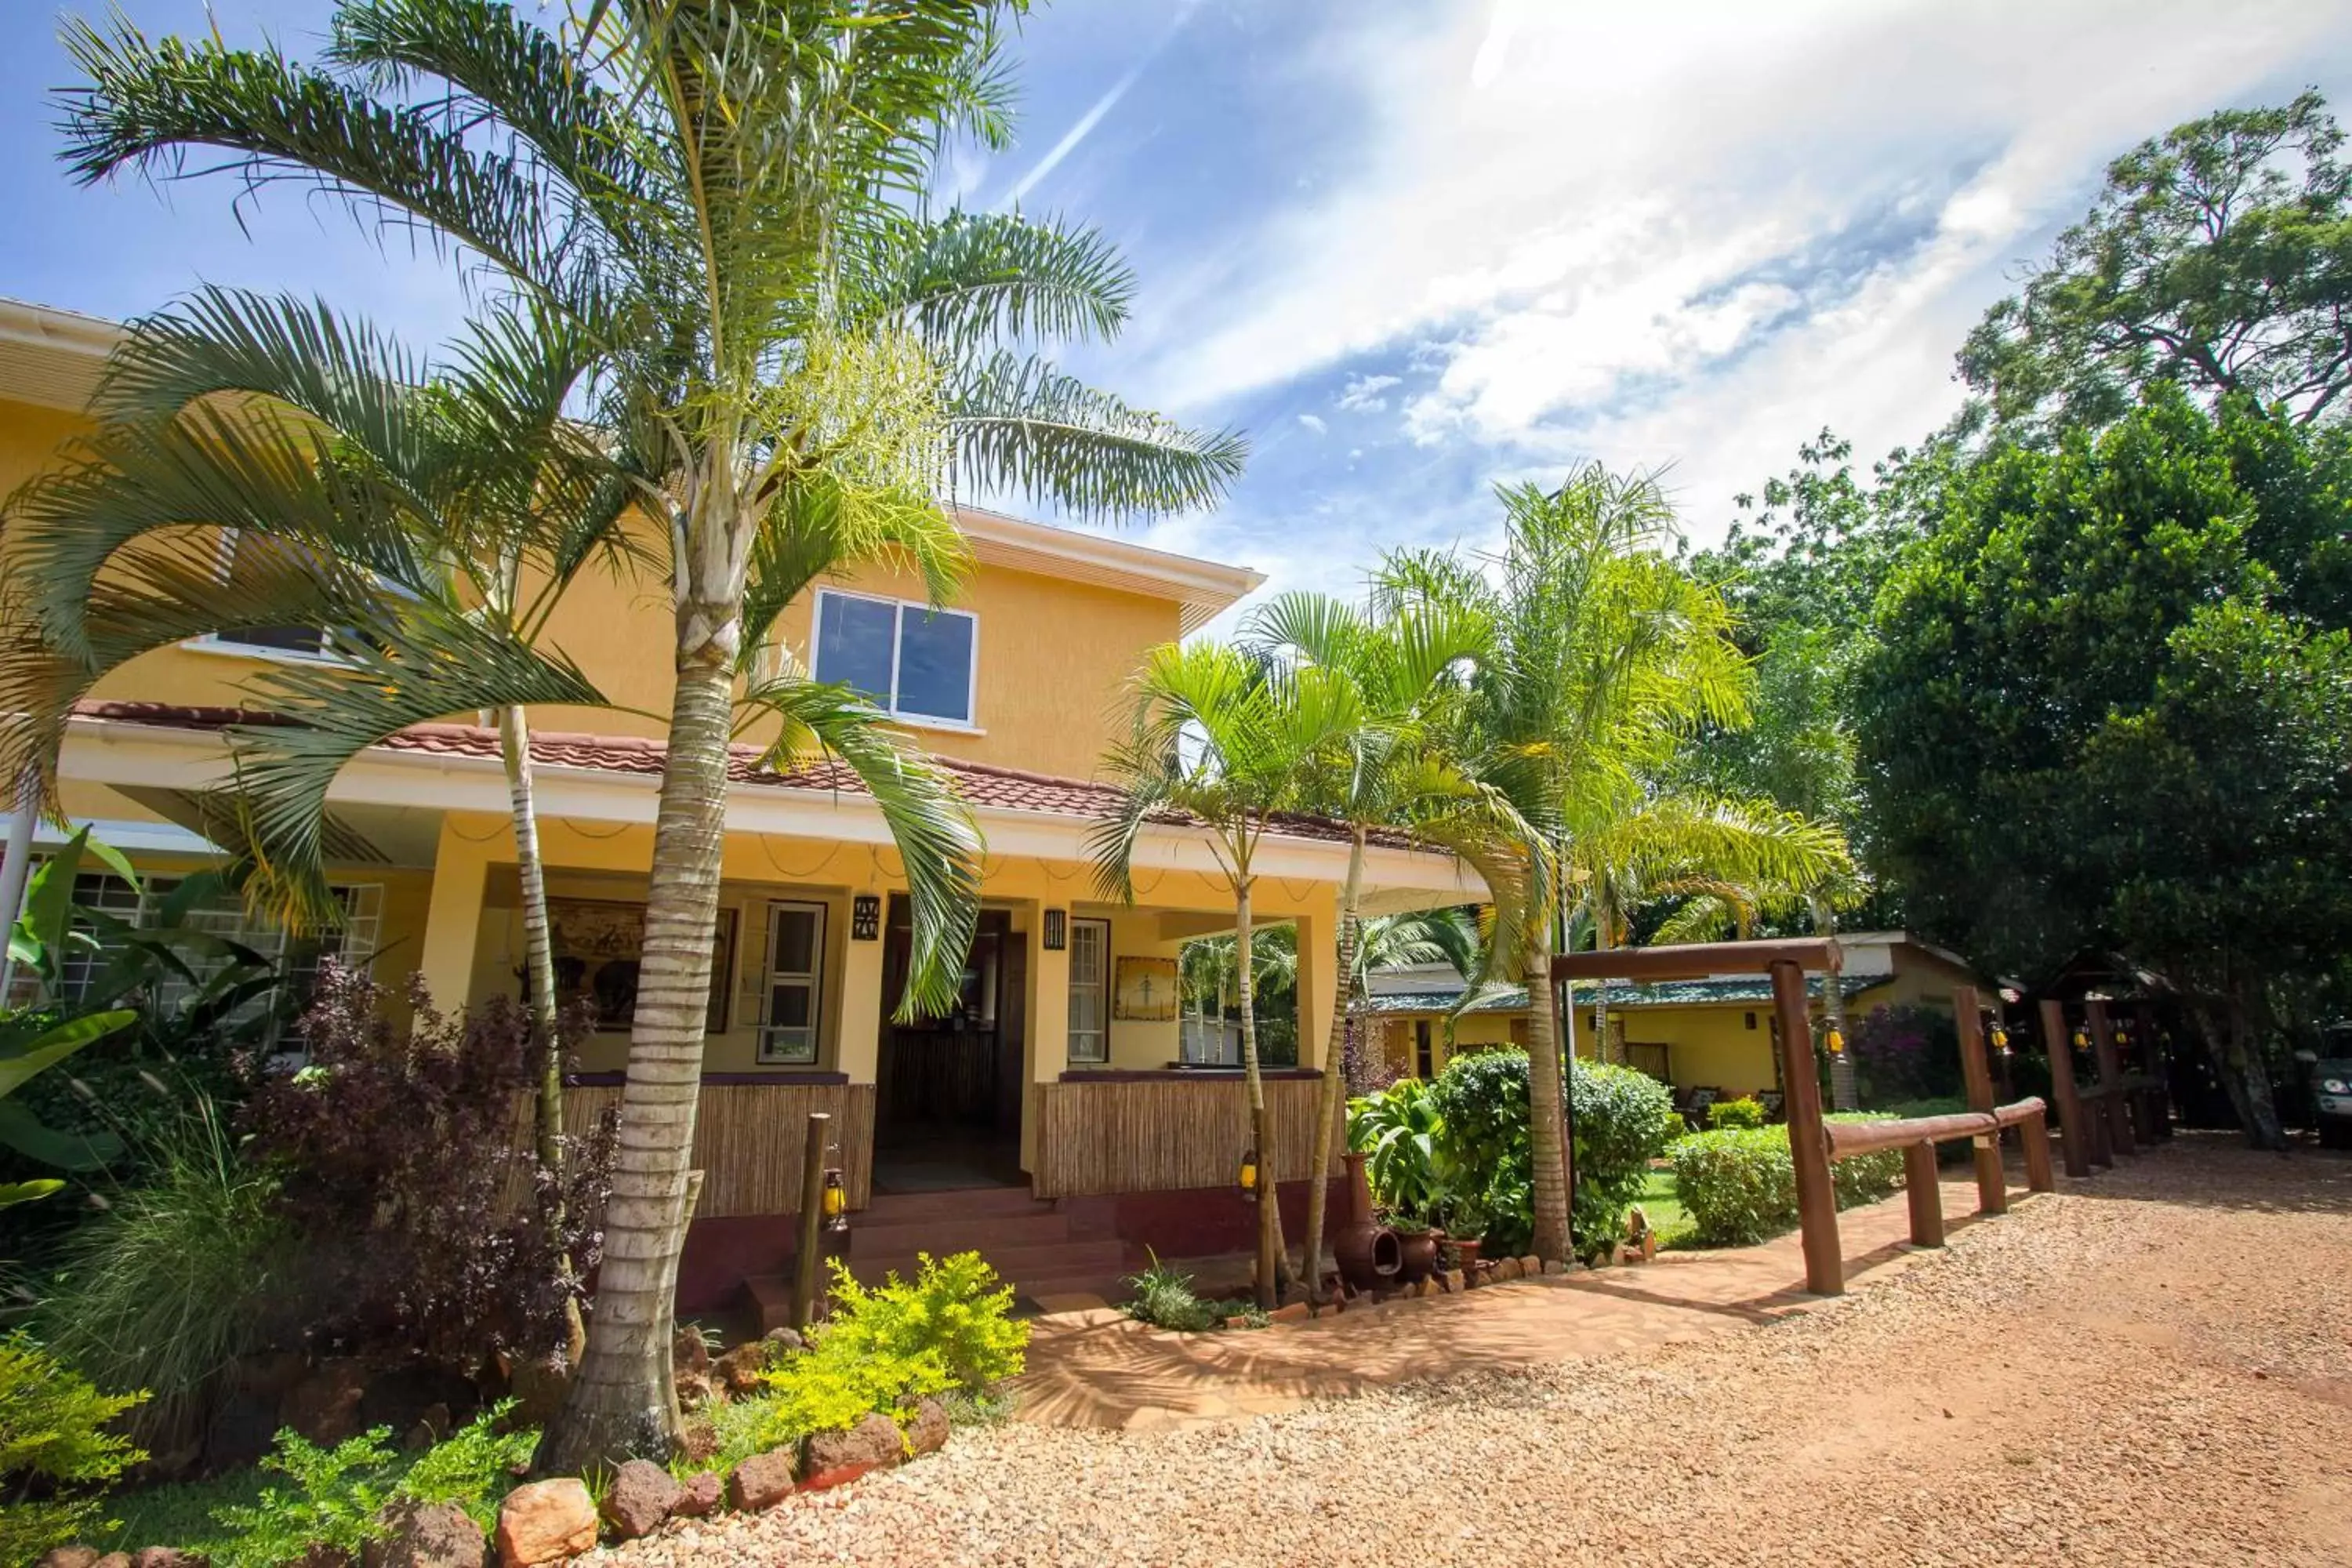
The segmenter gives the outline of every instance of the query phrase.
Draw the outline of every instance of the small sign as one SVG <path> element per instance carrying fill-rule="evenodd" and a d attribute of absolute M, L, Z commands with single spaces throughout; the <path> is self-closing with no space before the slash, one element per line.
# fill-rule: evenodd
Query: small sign
<path fill-rule="evenodd" d="M 1044 911 L 1043 936 L 1043 947 L 1045 951 L 1058 952 L 1066 950 L 1067 945 L 1067 915 L 1066 910 L 1059 909 L 1049 909 Z"/>
<path fill-rule="evenodd" d="M 857 894 L 853 897 L 852 921 L 852 936 L 855 941 L 868 942 L 878 940 L 881 918 L 881 900 L 877 894 Z"/>

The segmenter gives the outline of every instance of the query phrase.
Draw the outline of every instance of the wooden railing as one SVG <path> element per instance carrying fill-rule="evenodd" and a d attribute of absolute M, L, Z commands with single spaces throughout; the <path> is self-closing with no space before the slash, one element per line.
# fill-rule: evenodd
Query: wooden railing
<path fill-rule="evenodd" d="M 1238 1075 L 1163 1074 L 1107 1074 L 1091 1081 L 1080 1075 L 1040 1086 L 1036 1106 L 1040 1120 L 1033 1191 L 1041 1198 L 1232 1186 L 1241 1153 L 1251 1145 L 1244 1084 Z M 1311 1149 L 1319 1074 L 1271 1077 L 1265 1084 L 1274 1151 L 1265 1175 L 1273 1181 L 1301 1181 L 1319 1167 Z"/>
<path fill-rule="evenodd" d="M 2006 1213 L 2005 1187 L 2000 1166 L 1999 1145 L 2002 1129 L 2019 1129 L 2030 1191 L 2049 1192 L 2054 1185 L 2043 1100 L 2030 1098 L 1985 1111 L 1969 1111 L 1914 1119 L 1827 1123 L 1824 1128 L 1830 1162 L 1895 1148 L 1903 1150 L 1912 1243 L 1921 1247 L 1941 1247 L 1945 1240 L 1940 1177 L 1936 1152 L 1937 1143 L 1966 1137 L 1979 1152 L 1990 1152 L 1990 1184 L 1985 1183 L 1985 1162 L 1979 1160 L 1979 1215 Z"/>
<path fill-rule="evenodd" d="M 864 1208 L 870 1196 L 875 1094 L 873 1084 L 705 1081 L 698 1101 L 692 1163 L 705 1173 L 694 1216 L 701 1218 L 793 1214 L 801 1207 L 803 1146 L 809 1112 L 828 1112 L 838 1152 L 828 1161 L 842 1167 L 851 1207 Z M 568 1087 L 564 1095 L 566 1128 L 576 1135 L 591 1131 L 606 1110 L 619 1105 L 623 1090 L 618 1083 L 589 1082 Z"/>

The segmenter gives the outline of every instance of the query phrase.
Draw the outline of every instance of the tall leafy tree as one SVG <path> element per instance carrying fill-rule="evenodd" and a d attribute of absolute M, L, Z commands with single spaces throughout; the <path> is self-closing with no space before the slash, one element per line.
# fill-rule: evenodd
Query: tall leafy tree
<path fill-rule="evenodd" d="M 1341 1067 L 1348 1035 L 1355 1024 L 1365 851 L 1373 834 L 1388 830 L 1412 830 L 1434 843 L 1459 842 L 1504 816 L 1501 804 L 1465 773 L 1442 744 L 1448 712 L 1463 695 L 1457 675 L 1484 644 L 1485 624 L 1471 608 L 1444 603 L 1412 604 L 1380 619 L 1328 595 L 1297 593 L 1279 596 L 1252 615 L 1243 639 L 1257 658 L 1289 669 L 1309 669 L 1352 688 L 1358 724 L 1318 759 L 1301 798 L 1314 810 L 1347 826 L 1350 853 L 1340 893 L 1334 997 L 1315 1123 L 1316 1176 L 1309 1188 L 1304 1256 L 1309 1300 L 1320 1300 L 1320 1260 L 1328 1214 L 1328 1165 L 1340 1141 L 1347 1087 Z"/>
<path fill-rule="evenodd" d="M 79 177 L 185 173 L 192 152 L 255 183 L 307 179 L 388 224 L 419 226 L 478 264 L 483 280 L 572 325 L 600 354 L 592 414 L 632 461 L 632 500 L 652 519 L 670 581 L 677 670 L 607 1239 L 588 1350 L 543 1458 L 558 1467 L 671 1447 L 679 1419 L 670 1376 L 670 1306 L 684 1236 L 731 735 L 739 694 L 777 714 L 786 747 L 822 738 L 866 781 L 906 856 L 914 925 L 907 1009 L 945 1005 L 975 919 L 978 845 L 940 784 L 856 699 L 793 669 L 742 691 L 780 612 L 822 557 L 933 516 L 947 476 L 1013 485 L 1087 516 L 1167 510 L 1212 500 L 1239 468 L 1238 438 L 1188 431 L 1074 381 L 1036 353 L 1041 340 L 1115 333 L 1132 289 L 1129 272 L 1093 233 L 1005 216 L 919 217 L 937 155 L 954 136 L 1001 145 L 1009 127 L 999 19 L 1022 8 L 982 0 L 602 0 L 555 27 L 485 0 L 348 0 L 320 68 L 259 52 L 68 24 L 67 44 L 88 80 L 68 97 L 68 159 Z"/>
<path fill-rule="evenodd" d="M 2051 436 L 2071 425 L 2102 425 L 2125 416 L 2153 382 L 2168 381 L 2210 399 L 2236 394 L 2283 405 L 2298 423 L 2341 417 L 2352 375 L 2352 168 L 2341 159 L 2342 132 L 2315 90 L 2281 106 L 2224 110 L 2182 124 L 2116 158 L 2089 214 L 2058 237 L 2051 256 L 2029 274 L 2022 293 L 1996 304 L 1969 337 L 1958 358 L 1961 375 L 2000 425 L 2031 436 Z"/>
<path fill-rule="evenodd" d="M 1122 797 L 1090 836 L 1098 887 L 1106 898 L 1132 902 L 1134 854 L 1146 824 L 1175 815 L 1198 821 L 1235 903 L 1234 961 L 1248 1113 L 1260 1174 L 1255 1290 L 1261 1306 L 1276 1305 L 1287 1271 L 1273 1172 L 1276 1152 L 1265 1105 L 1255 1004 L 1254 897 L 1258 851 L 1276 817 L 1312 805 L 1315 772 L 1356 734 L 1363 722 L 1360 695 L 1351 683 L 1316 668 L 1283 668 L 1227 644 L 1164 645 L 1150 652 L 1131 683 L 1133 708 L 1129 732 L 1104 760 L 1104 773 Z"/>
<path fill-rule="evenodd" d="M 1585 845 L 1638 811 L 1653 781 L 1697 724 L 1735 722 L 1744 716 L 1748 672 L 1731 635 L 1732 615 L 1717 591 L 1693 578 L 1672 556 L 1674 512 L 1654 477 L 1613 474 L 1596 463 L 1549 491 L 1532 484 L 1504 488 L 1502 547 L 1487 561 L 1424 552 L 1391 555 L 1381 567 L 1378 599 L 1384 609 L 1417 604 L 1446 605 L 1476 616 L 1486 627 L 1451 746 L 1468 773 L 1510 805 L 1517 824 L 1463 848 L 1496 898 L 1495 963 L 1527 984 L 1530 1002 L 1529 1085 L 1535 1249 L 1545 1258 L 1570 1257 L 1568 1154 L 1562 1117 L 1563 1047 L 1549 973 L 1558 929 L 1579 896 L 1573 870 Z"/>
<path fill-rule="evenodd" d="M 2100 433 L 2074 431 L 2053 450 L 1997 447 L 1955 484 L 1939 530 L 1907 552 L 1879 604 L 1876 642 L 1857 685 L 1858 741 L 1875 853 L 1923 926 L 1998 972 L 2046 974 L 2088 946 L 2124 948 L 2149 965 L 2173 964 L 2182 984 L 2240 1024 L 2217 1053 L 2253 1138 L 2271 1142 L 2276 1126 L 2260 1036 L 2281 994 L 2316 983 L 2307 942 L 2242 933 L 2336 930 L 2326 886 L 2346 864 L 2308 816 L 2331 786 L 2311 760 L 2332 745 L 2331 636 L 2346 626 L 2336 568 L 2352 529 L 2352 441 L 2233 399 L 2210 416 L 2177 391 L 2158 386 L 2145 405 Z M 2252 700 L 2264 679 L 2308 679 L 2320 689 Z M 2224 779 L 2246 808 L 2224 808 L 2213 794 Z M 2231 693 L 2248 701 L 2242 724 L 2226 721 Z M 2242 852 L 2245 875 L 2218 868 Z"/>

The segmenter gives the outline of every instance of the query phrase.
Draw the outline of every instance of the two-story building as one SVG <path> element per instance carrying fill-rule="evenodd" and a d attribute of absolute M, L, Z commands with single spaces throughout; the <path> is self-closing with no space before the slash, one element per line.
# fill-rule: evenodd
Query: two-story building
<path fill-rule="evenodd" d="M 1174 961 L 1185 939 L 1231 928 L 1233 898 L 1200 831 L 1173 823 L 1149 827 L 1138 855 L 1132 906 L 1098 897 L 1086 839 L 1115 798 L 1095 770 L 1124 712 L 1124 686 L 1147 647 L 1193 633 L 1260 584 L 1253 572 L 990 512 L 960 514 L 977 564 L 953 606 L 927 606 L 920 582 L 877 569 L 824 584 L 789 610 L 779 634 L 821 679 L 858 684 L 946 766 L 986 836 L 984 905 L 957 1008 L 915 1026 L 892 1023 L 907 955 L 901 868 L 877 811 L 843 769 L 763 772 L 746 750 L 733 773 L 696 1156 L 705 1173 L 680 1295 L 688 1307 L 719 1304 L 740 1281 L 782 1272 L 791 1245 L 807 1112 L 828 1110 L 853 1208 L 867 1211 L 853 1257 L 880 1264 L 979 1238 L 1031 1294 L 1108 1282 L 1149 1244 L 1170 1255 L 1246 1246 L 1248 1215 L 1232 1183 L 1247 1136 L 1238 1075 L 1181 1068 Z M 585 581 L 567 597 L 549 634 L 625 711 L 534 710 L 533 752 L 561 987 L 593 1005 L 600 1027 L 576 1064 L 572 1114 L 582 1124 L 617 1099 L 625 1055 L 671 675 L 672 614 L 666 583 Z M 328 838 L 347 920 L 340 931 L 304 936 L 246 929 L 299 970 L 333 952 L 394 981 L 416 971 L 444 1010 L 518 990 L 523 951 L 514 848 L 495 731 L 456 714 L 371 748 L 343 771 L 331 795 Z M 199 799 L 231 777 L 222 730 L 252 704 L 245 684 L 269 660 L 333 658 L 331 639 L 298 632 L 246 641 L 207 638 L 153 652 L 105 679 L 72 723 L 59 765 L 66 810 L 162 878 L 213 860 Z M 1268 1086 L 1280 1131 L 1273 1173 L 1303 1193 L 1312 1101 L 1328 1030 L 1343 836 L 1307 822 L 1272 834 L 1260 858 L 1257 918 L 1297 927 L 1300 1063 Z M 116 326 L 39 307 L 0 301 L 0 489 L 10 490 L 51 462 L 75 431 Z M 1374 907 L 1417 907 L 1477 897 L 1476 879 L 1444 856 L 1387 846 L 1369 858 Z M 136 910 L 130 889 L 93 876 L 86 896 Z"/>

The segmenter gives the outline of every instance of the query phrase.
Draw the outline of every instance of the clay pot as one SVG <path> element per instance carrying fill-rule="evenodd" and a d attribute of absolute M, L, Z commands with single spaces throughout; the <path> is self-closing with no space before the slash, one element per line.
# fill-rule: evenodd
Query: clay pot
<path fill-rule="evenodd" d="M 1334 1257 L 1343 1281 L 1360 1292 L 1390 1285 L 1399 1272 L 1402 1260 L 1399 1239 L 1393 1231 L 1368 1223 L 1345 1226 L 1334 1236 Z"/>
<path fill-rule="evenodd" d="M 1394 1233 L 1399 1247 L 1400 1265 L 1397 1275 L 1400 1283 L 1414 1283 L 1431 1277 L 1436 1270 L 1441 1233 L 1435 1230 Z"/>

